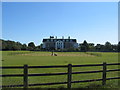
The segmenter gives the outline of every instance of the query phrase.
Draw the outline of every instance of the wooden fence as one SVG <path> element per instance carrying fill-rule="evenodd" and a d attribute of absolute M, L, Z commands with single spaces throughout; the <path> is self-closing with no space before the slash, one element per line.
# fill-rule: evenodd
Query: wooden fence
<path fill-rule="evenodd" d="M 0 86 L 1 87 L 21 87 L 28 88 L 28 86 L 35 86 L 46 85 L 50 85 L 63 84 L 67 84 L 67 88 L 70 89 L 73 82 L 74 83 L 89 82 L 98 81 L 102 81 L 102 85 L 106 85 L 106 80 L 116 79 L 120 79 L 120 77 L 115 77 L 107 78 L 106 75 L 107 72 L 120 71 L 120 69 L 117 69 L 107 70 L 107 66 L 112 65 L 120 65 L 120 63 L 114 63 L 108 64 L 105 62 L 102 64 L 95 64 L 79 65 L 73 65 L 71 64 L 65 65 L 49 66 L 30 66 L 26 65 L 22 66 L 14 66 L 0 67 L 0 69 L 24 69 L 24 74 L 12 74 L 4 75 L 0 75 L 0 77 L 23 77 L 23 85 L 4 85 Z M 30 84 L 28 82 L 28 77 L 31 76 L 50 76 L 52 75 L 67 75 L 67 82 L 62 82 L 46 83 Z M 50 73 L 48 74 L 49 73 L 43 74 L 44 73 L 40 74 L 29 74 L 28 71 L 29 68 L 68 68 L 68 69 L 67 73 Z M 85 80 L 79 81 L 72 81 L 72 74 L 77 74 L 92 73 L 99 73 L 102 72 L 102 78 L 98 79 Z M 76 72 L 72 72 L 72 68 L 75 67 L 92 67 L 94 66 L 102 66 L 102 70 L 96 71 L 92 71 Z"/>

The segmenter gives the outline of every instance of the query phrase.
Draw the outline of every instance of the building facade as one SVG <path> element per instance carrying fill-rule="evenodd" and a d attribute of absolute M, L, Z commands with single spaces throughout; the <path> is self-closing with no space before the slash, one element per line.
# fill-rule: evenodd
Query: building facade
<path fill-rule="evenodd" d="M 50 36 L 50 38 L 44 39 L 43 40 L 43 48 L 46 49 L 53 49 L 51 50 L 55 49 L 53 50 L 59 50 L 60 48 L 60 50 L 73 48 L 74 49 L 78 48 L 77 40 L 75 39 L 70 39 L 70 37 L 67 38 L 69 39 L 64 39 L 64 37 L 60 38 L 56 38 L 58 37 L 54 38 L 54 36 Z"/>

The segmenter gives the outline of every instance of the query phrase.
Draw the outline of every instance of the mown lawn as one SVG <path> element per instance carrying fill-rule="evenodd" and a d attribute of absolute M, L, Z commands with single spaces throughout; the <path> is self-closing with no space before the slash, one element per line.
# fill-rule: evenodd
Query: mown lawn
<path fill-rule="evenodd" d="M 2 66 L 24 66 L 22 65 L 27 64 L 30 66 L 41 66 L 58 65 L 64 65 L 71 64 L 75 65 L 86 64 L 100 64 L 104 62 L 111 63 L 117 63 L 118 61 L 118 53 L 104 52 L 86 52 L 88 53 L 80 52 L 54 52 L 59 56 L 51 56 L 51 52 L 41 52 L 23 51 L 3 51 L 2 54 Z M 58 76 L 43 76 L 33 77 L 29 77 L 29 82 L 30 84 L 35 83 L 55 82 L 62 82 L 67 81 L 67 76 L 65 75 L 62 75 Z M 72 80 L 82 80 L 93 79 L 97 79 L 102 77 L 102 73 L 97 73 L 93 74 L 80 74 L 74 75 L 72 76 Z M 46 69 L 40 68 L 42 69 L 29 69 L 29 73 L 52 73 L 63 72 L 67 72 L 67 68 L 56 68 Z M 7 77 L 2 79 L 3 81 L 2 80 L 3 85 L 22 84 L 23 84 L 23 78 L 21 77 Z M 73 72 L 76 71 L 83 71 L 98 70 L 102 70 L 102 67 L 83 67 L 79 68 L 73 68 Z M 72 84 L 72 88 L 85 87 L 91 84 L 97 84 L 101 85 L 101 80 L 100 82 L 96 81 L 97 82 L 84 83 L 82 83 Z M 5 74 L 18 74 L 23 73 L 23 70 L 21 69 L 12 69 L 7 70 L 3 70 L 2 73 Z M 114 87 L 112 88 L 118 87 L 117 84 L 118 84 L 118 80 L 109 80 L 111 81 L 107 81 L 107 87 Z M 52 85 L 50 86 L 36 86 L 39 87 L 44 87 L 42 88 L 48 87 L 46 88 L 66 87 L 66 85 Z M 109 72 L 111 73 L 107 73 L 107 77 L 116 77 L 118 76 L 118 72 Z M 116 69 L 119 67 L 117 66 L 109 66 L 108 69 Z"/>

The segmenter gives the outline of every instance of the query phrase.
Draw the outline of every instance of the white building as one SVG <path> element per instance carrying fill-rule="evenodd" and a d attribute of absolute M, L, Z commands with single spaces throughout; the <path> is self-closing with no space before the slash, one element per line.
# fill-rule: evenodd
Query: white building
<path fill-rule="evenodd" d="M 70 39 L 70 37 L 67 38 L 69 39 L 64 39 L 64 37 L 60 38 L 55 37 L 57 38 L 55 38 L 52 36 L 49 37 L 51 38 L 43 39 L 43 48 L 48 49 L 56 49 L 54 50 L 62 49 L 66 49 L 75 48 L 73 49 L 78 48 L 78 44 L 76 39 Z"/>

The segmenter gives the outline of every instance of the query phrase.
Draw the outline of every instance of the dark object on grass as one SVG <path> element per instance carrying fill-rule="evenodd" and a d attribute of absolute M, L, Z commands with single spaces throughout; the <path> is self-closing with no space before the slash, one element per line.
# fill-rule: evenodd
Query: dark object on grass
<path fill-rule="evenodd" d="M 57 56 L 57 54 L 51 54 L 51 56 Z"/>
<path fill-rule="evenodd" d="M 54 56 L 57 56 L 57 54 L 54 54 Z"/>

